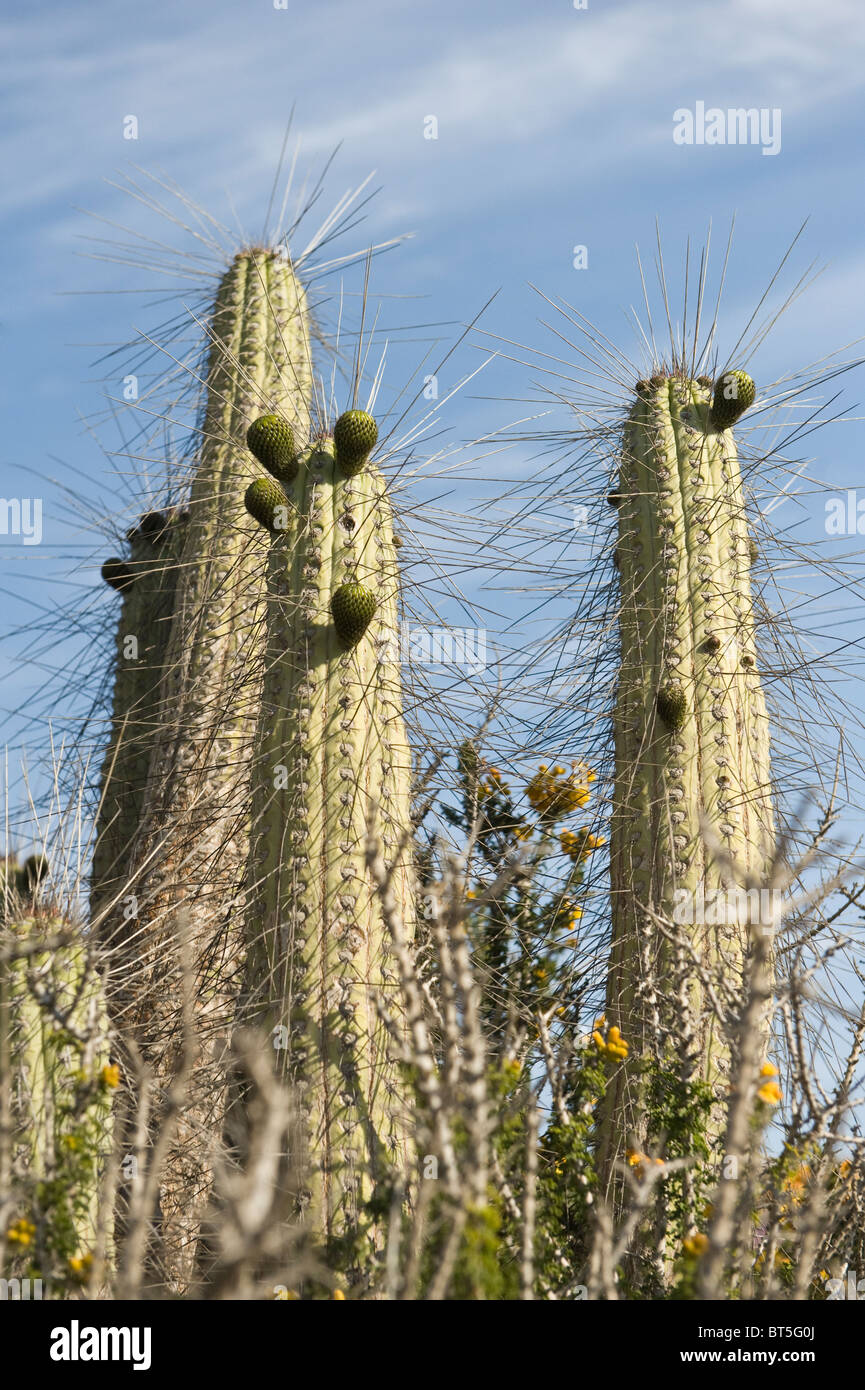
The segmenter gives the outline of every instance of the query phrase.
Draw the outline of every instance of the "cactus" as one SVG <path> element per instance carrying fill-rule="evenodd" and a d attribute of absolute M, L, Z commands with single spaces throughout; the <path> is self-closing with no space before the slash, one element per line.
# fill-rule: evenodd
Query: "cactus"
<path fill-rule="evenodd" d="M 6 1195 L 19 1210 L 19 1220 L 32 1224 L 36 1249 L 27 1252 L 32 1265 L 53 1275 L 68 1273 L 68 1261 L 92 1256 L 100 1230 L 100 1177 L 112 1143 L 110 1098 L 120 1076 L 109 1063 L 109 1028 L 101 978 L 96 966 L 92 942 L 59 915 L 39 912 L 20 895 L 0 939 L 0 1092 L 10 1095 L 11 1189 Z M 102 1242 L 111 1242 L 111 1214 L 102 1213 Z"/>
<path fill-rule="evenodd" d="M 615 777 L 611 831 L 612 940 L 607 1015 L 631 1043 L 632 1060 L 651 1029 L 663 1033 L 671 950 L 647 909 L 681 922 L 676 906 L 695 902 L 697 891 L 736 887 L 706 848 L 699 823 L 702 814 L 737 865 L 763 882 L 775 844 L 766 706 L 756 665 L 749 542 L 736 444 L 723 422 L 738 418 L 743 401 L 754 401 L 753 382 L 742 373 L 728 373 L 712 398 L 710 382 L 677 375 L 641 382 L 626 424 L 617 495 L 621 665 L 614 713 Z M 640 1148 L 641 1122 L 638 1075 L 633 1061 L 621 1064 L 609 1087 L 601 1137 L 602 1165 L 609 1181 L 629 1142 Z M 721 969 L 728 983 L 740 976 L 749 936 L 744 913 L 740 921 L 686 927 L 708 970 Z M 697 1074 L 722 1095 L 730 1060 L 728 1044 L 709 1020 L 695 971 L 686 1000 L 697 1023 Z M 729 378 L 738 386 L 736 402 L 723 393 Z"/>
<path fill-rule="evenodd" d="M 111 1002 L 120 1026 L 130 1031 L 164 1094 L 176 1071 L 182 1047 L 180 979 L 189 961 L 196 1051 L 173 1151 L 162 1182 L 159 1260 L 172 1288 L 186 1288 L 193 1274 L 201 1215 L 208 1202 L 211 1181 L 208 1149 L 219 1130 L 225 1095 L 221 1064 L 241 972 L 241 900 L 248 849 L 250 752 L 262 677 L 267 546 L 243 507 L 243 489 L 253 466 L 245 445 L 248 426 L 263 410 L 276 408 L 306 436 L 311 382 L 308 312 L 305 295 L 289 263 L 279 252 L 254 248 L 238 253 L 220 282 L 213 313 L 200 449 L 189 498 L 189 521 L 178 563 L 173 612 L 132 865 L 133 910 L 107 923 L 106 933 L 121 955 Z"/>
<path fill-rule="evenodd" d="M 368 822 L 391 869 L 391 893 L 408 933 L 413 932 L 414 904 L 410 845 L 410 754 L 402 717 L 399 671 L 391 641 L 397 625 L 398 577 L 390 506 L 380 471 L 368 463 L 356 471 L 357 453 L 346 470 L 331 439 L 321 439 L 301 455 L 291 495 L 300 515 L 294 535 L 274 533 L 271 539 L 267 665 L 255 757 L 254 820 L 250 866 L 248 1016 L 272 1033 L 278 1067 L 296 1088 L 306 1135 L 307 1188 L 295 1195 L 312 1239 L 324 1243 L 343 1240 L 361 1262 L 382 1243 L 380 1196 L 404 1173 L 407 1159 L 406 1112 L 398 1061 L 372 996 L 379 993 L 398 1028 L 400 1008 L 382 905 L 366 867 L 364 845 Z M 333 434 L 344 436 L 342 416 Z M 363 440 L 375 437 L 367 425 Z"/>

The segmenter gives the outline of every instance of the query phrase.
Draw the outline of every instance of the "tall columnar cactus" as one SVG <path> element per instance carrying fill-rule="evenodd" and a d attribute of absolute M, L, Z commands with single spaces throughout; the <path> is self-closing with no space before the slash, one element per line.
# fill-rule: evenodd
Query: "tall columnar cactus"
<path fill-rule="evenodd" d="M 123 597 L 117 628 L 110 736 L 101 771 L 101 795 L 91 876 L 91 914 L 98 924 L 100 912 L 110 913 L 129 888 L 130 855 L 140 821 L 151 749 L 159 728 L 161 682 L 173 608 L 179 556 L 188 515 L 177 511 L 147 513 L 129 534 L 129 558 L 112 557 L 102 565 L 103 579 Z"/>
<path fill-rule="evenodd" d="M 0 937 L 0 1088 L 12 1103 L 4 1147 L 12 1171 L 4 1172 L 4 1197 L 12 1201 L 18 1224 L 12 1228 L 11 1253 L 20 1250 L 29 1263 L 54 1278 L 87 1267 L 99 1235 L 101 1176 L 112 1146 L 111 1096 L 120 1079 L 118 1069 L 110 1064 L 108 1018 L 92 940 L 87 940 L 62 917 L 52 913 L 36 915 L 20 896 Z M 109 1246 L 112 1227 L 109 1213 L 101 1212 L 103 1247 Z"/>
<path fill-rule="evenodd" d="M 767 714 L 757 666 L 750 574 L 751 557 L 737 449 L 730 427 L 754 398 L 753 382 L 742 373 L 727 373 L 712 391 L 709 379 L 662 375 L 640 383 L 625 428 L 619 481 L 609 500 L 617 509 L 621 663 L 614 716 L 615 776 L 611 833 L 612 942 L 607 1013 L 639 1054 L 641 1038 L 664 1036 L 666 1011 L 678 1004 L 663 997 L 671 979 L 672 947 L 651 916 L 653 911 L 677 923 L 703 957 L 707 973 L 718 970 L 733 984 L 740 977 L 748 939 L 747 911 L 726 911 L 750 873 L 763 880 L 775 845 Z M 640 1144 L 641 1112 L 638 1075 L 631 1062 L 623 1063 L 610 1087 L 602 1136 L 603 1165 L 609 1179 L 629 1143 Z M 693 969 L 679 1005 L 695 1019 L 696 1074 L 723 1094 L 730 1052 L 706 1005 L 697 971 Z M 701 829 L 701 815 L 742 872 L 735 876 L 707 850 Z M 700 912 L 707 899 L 716 909 Z"/>
<path fill-rule="evenodd" d="M 369 823 L 390 869 L 393 901 L 411 935 L 415 913 L 410 842 L 410 753 L 403 721 L 396 635 L 398 579 L 391 511 L 383 477 L 366 459 L 377 437 L 373 420 L 362 411 L 341 415 L 333 434 L 301 453 L 282 485 L 297 516 L 288 535 L 281 527 L 280 495 L 266 479 L 251 487 L 246 502 L 271 530 L 267 665 L 255 757 L 254 823 L 249 874 L 251 890 L 248 1016 L 272 1034 L 276 1067 L 295 1087 L 305 1138 L 305 1186 L 296 1198 L 314 1242 L 344 1241 L 358 1259 L 379 1247 L 388 1191 L 405 1173 L 408 1154 L 405 1092 L 393 1046 L 376 1004 L 376 994 L 399 1030 L 400 1005 L 381 900 L 366 868 L 364 842 Z"/>
<path fill-rule="evenodd" d="M 199 453 L 188 502 L 189 519 L 177 571 L 171 629 L 167 644 L 149 768 L 132 864 L 134 901 L 109 923 L 108 935 L 120 950 L 113 1001 L 120 1027 L 130 1030 L 163 1091 L 174 1077 L 182 1049 L 181 980 L 187 960 L 197 1057 L 190 1073 L 177 1138 L 160 1190 L 162 1268 L 172 1286 L 184 1288 L 193 1274 L 200 1220 L 211 1190 L 209 1148 L 219 1131 L 225 1093 L 221 1065 L 242 966 L 240 902 L 248 851 L 251 740 L 258 713 L 263 661 L 267 545 L 243 506 L 243 489 L 252 476 L 245 438 L 249 423 L 264 411 L 277 409 L 307 435 L 311 379 L 308 309 L 304 292 L 282 253 L 255 248 L 239 253 L 221 280 L 214 307 Z"/>

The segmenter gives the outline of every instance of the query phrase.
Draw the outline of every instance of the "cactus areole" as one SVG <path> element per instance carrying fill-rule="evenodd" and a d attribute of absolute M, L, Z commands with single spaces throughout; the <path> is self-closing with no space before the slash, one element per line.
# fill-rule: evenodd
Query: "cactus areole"
<path fill-rule="evenodd" d="M 756 661 L 749 542 L 737 448 L 730 430 L 717 428 L 726 397 L 706 379 L 690 380 L 678 375 L 642 381 L 626 422 L 617 495 L 621 665 L 614 712 L 615 776 L 611 830 L 612 948 L 608 988 L 608 1014 L 639 1054 L 641 1038 L 663 1035 L 666 1010 L 678 1006 L 669 998 L 671 945 L 653 923 L 653 912 L 680 926 L 707 965 L 734 982 L 740 976 L 750 928 L 746 917 L 703 925 L 697 906 L 707 891 L 746 886 L 747 874 L 763 880 L 775 845 L 767 714 Z M 621 1065 L 608 1090 L 604 1143 L 607 1174 L 640 1134 L 639 1090 L 631 1062 Z M 698 1075 L 723 1092 L 730 1056 L 694 972 L 678 1005 L 692 1011 Z M 707 848 L 701 831 L 702 816 L 737 866 L 736 883 Z M 751 378 L 735 373 L 739 401 L 754 398 Z"/>
<path fill-rule="evenodd" d="M 297 1093 L 303 1121 L 305 1185 L 297 1201 L 315 1239 L 379 1247 L 384 1234 L 362 1209 L 373 1193 L 379 1198 L 406 1167 L 406 1106 L 394 1049 L 376 1003 L 381 1003 L 398 1026 L 400 1005 L 381 902 L 366 867 L 364 845 L 368 823 L 392 872 L 391 892 L 397 909 L 411 933 L 414 904 L 409 845 L 410 754 L 402 718 L 399 670 L 389 638 L 397 626 L 397 574 L 390 508 L 381 474 L 369 466 L 347 476 L 329 438 L 302 452 L 291 494 L 299 517 L 291 535 L 271 534 L 267 663 L 256 752 L 250 883 L 256 885 L 250 918 L 249 1014 L 277 1040 L 276 1063 Z"/>

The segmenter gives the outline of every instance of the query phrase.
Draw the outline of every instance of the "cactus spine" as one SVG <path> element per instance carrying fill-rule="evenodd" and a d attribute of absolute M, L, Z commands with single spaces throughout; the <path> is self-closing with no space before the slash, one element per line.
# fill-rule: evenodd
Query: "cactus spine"
<path fill-rule="evenodd" d="M 388 1191 L 393 1171 L 402 1179 L 407 1159 L 406 1116 L 398 1062 L 373 997 L 377 993 L 399 1027 L 399 1004 L 381 901 L 370 879 L 363 850 L 368 821 L 391 870 L 391 893 L 409 934 L 413 931 L 414 905 L 410 846 L 410 754 L 403 722 L 399 670 L 392 641 L 397 625 L 398 577 L 390 506 L 380 471 L 351 454 L 345 467 L 331 439 L 322 439 L 301 455 L 291 494 L 299 513 L 294 535 L 274 533 L 271 541 L 267 666 L 255 758 L 254 822 L 249 879 L 254 886 L 250 916 L 249 1016 L 273 1034 L 279 1068 L 295 1088 L 305 1133 L 305 1187 L 295 1195 L 313 1241 L 343 1240 L 359 1257 L 381 1246 L 380 1218 L 362 1210 L 365 1202 Z"/>
<path fill-rule="evenodd" d="M 716 416 L 709 385 L 676 374 L 640 383 L 625 429 L 617 498 L 621 665 L 614 715 L 615 779 L 611 833 L 612 942 L 607 1013 L 632 1043 L 663 1033 L 666 1009 L 685 1006 L 695 1021 L 696 1073 L 722 1093 L 729 1064 L 729 1048 L 712 1019 L 694 971 L 682 1000 L 669 997 L 673 950 L 653 924 L 650 909 L 673 919 L 676 906 L 699 906 L 698 892 L 743 887 L 749 873 L 762 883 L 775 845 L 767 713 L 756 664 L 749 542 L 737 450 L 732 434 Z M 641 1135 L 639 1086 L 631 1063 L 624 1063 L 609 1086 L 601 1146 L 606 1174 Z M 748 940 L 747 912 L 736 920 L 685 927 L 708 969 L 721 970 L 728 982 L 740 977 Z M 743 873 L 739 884 L 707 851 L 701 833 L 701 813 Z M 742 412 L 726 396 L 721 413 L 725 423 Z"/>
<path fill-rule="evenodd" d="M 241 914 L 238 910 L 248 852 L 250 751 L 260 695 L 267 546 L 243 506 L 243 489 L 252 476 L 244 439 L 249 423 L 263 411 L 276 408 L 306 435 L 311 379 L 308 312 L 305 295 L 288 261 L 279 253 L 257 247 L 237 254 L 221 281 L 214 306 L 199 459 L 191 487 L 187 533 L 180 557 L 156 726 L 133 863 L 138 912 L 115 926 L 114 941 L 127 947 L 130 968 L 117 973 L 129 982 L 114 995 L 119 1022 L 129 1028 L 164 1091 L 175 1073 L 182 1042 L 180 978 L 184 951 L 190 965 L 197 1061 L 193 1065 L 173 1153 L 160 1191 L 162 1267 L 173 1287 L 186 1287 L 195 1268 L 197 1236 L 210 1191 L 209 1143 L 220 1130 L 225 1091 L 220 1067 L 242 968 Z"/>

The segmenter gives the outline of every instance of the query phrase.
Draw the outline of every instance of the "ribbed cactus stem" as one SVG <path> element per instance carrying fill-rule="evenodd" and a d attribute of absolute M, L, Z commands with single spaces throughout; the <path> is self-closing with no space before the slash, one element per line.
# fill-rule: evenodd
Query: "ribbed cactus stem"
<path fill-rule="evenodd" d="M 415 912 L 409 835 L 411 758 L 403 721 L 398 656 L 392 640 L 397 629 L 398 576 L 390 506 L 383 478 L 374 465 L 341 467 L 329 438 L 302 453 L 291 493 L 300 515 L 294 535 L 272 535 L 267 667 L 255 759 L 254 825 L 249 879 L 254 888 L 250 916 L 249 1017 L 272 1035 L 276 1068 L 294 1086 L 302 1119 L 305 1180 L 296 1202 L 315 1242 L 345 1239 L 358 1260 L 381 1245 L 388 1201 L 375 1217 L 362 1208 L 373 1193 L 386 1193 L 395 1173 L 402 1179 L 408 1155 L 405 1090 L 393 1046 L 375 1003 L 378 995 L 399 1029 L 400 1005 L 382 904 L 366 866 L 364 845 L 368 823 L 390 868 L 393 901 L 411 935 Z"/>
<path fill-rule="evenodd" d="M 101 769 L 99 809 L 91 879 L 91 917 L 106 936 L 107 931 L 99 922 L 99 913 L 110 914 L 118 899 L 131 890 L 128 885 L 132 847 L 139 826 L 152 746 L 159 730 L 161 682 L 173 608 L 179 558 L 187 517 L 177 511 L 163 514 L 148 513 L 130 534 L 129 559 L 115 558 L 103 564 L 103 577 L 123 596 L 117 627 L 110 738 Z"/>
<path fill-rule="evenodd" d="M 749 943 L 748 910 L 727 912 L 737 888 L 764 881 L 775 843 L 767 713 L 756 663 L 749 538 L 738 455 L 732 432 L 713 423 L 710 383 L 665 376 L 641 383 L 626 426 L 617 488 L 621 663 L 614 715 L 615 777 L 611 834 L 612 940 L 607 1013 L 631 1045 L 631 1060 L 621 1065 L 609 1088 L 601 1138 L 602 1164 L 610 1180 L 629 1143 L 638 1147 L 644 1134 L 636 1061 L 646 1041 L 662 1037 L 668 1024 L 691 1027 L 696 1074 L 724 1094 L 730 1059 L 728 1043 L 715 1022 L 696 969 L 657 928 L 651 913 L 662 914 L 688 936 L 709 974 L 718 970 L 735 988 Z M 711 855 L 701 832 L 701 815 L 739 869 L 735 873 Z M 672 980 L 684 961 L 686 981 L 678 997 Z"/>
<path fill-rule="evenodd" d="M 276 411 L 307 438 L 311 374 L 308 311 L 305 295 L 288 261 L 277 251 L 254 249 L 237 254 L 220 283 L 214 308 L 199 456 L 191 487 L 187 536 L 179 561 L 173 617 L 136 854 L 138 911 L 119 925 L 119 938 L 130 942 L 130 989 L 118 991 L 119 1018 L 131 1028 L 162 1089 L 173 1079 L 181 1048 L 182 955 L 187 954 L 198 1058 L 189 1080 L 175 1148 L 160 1193 L 163 1270 L 172 1286 L 185 1287 L 194 1271 L 200 1218 L 210 1192 L 209 1146 L 220 1131 L 225 1092 L 221 1066 L 242 969 L 242 893 L 248 850 L 251 750 L 263 672 L 267 539 L 243 506 L 244 489 L 258 471 L 246 445 L 247 428 L 263 412 Z"/>

